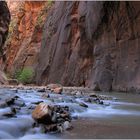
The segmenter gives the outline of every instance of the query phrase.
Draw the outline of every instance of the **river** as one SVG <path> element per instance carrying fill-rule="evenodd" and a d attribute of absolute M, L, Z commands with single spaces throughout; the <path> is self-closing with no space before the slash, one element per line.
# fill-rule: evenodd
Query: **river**
<path fill-rule="evenodd" d="M 14 95 L 18 95 L 21 99 L 16 103 L 21 105 L 22 101 L 26 106 L 21 107 L 16 115 L 11 117 L 2 117 L 2 114 L 10 109 L 7 107 L 0 108 L 0 139 L 15 139 L 40 138 L 44 139 L 48 138 L 55 139 L 75 139 L 102 138 L 140 138 L 140 132 L 139 134 L 140 126 L 140 94 L 122 93 L 113 92 L 109 93 L 105 92 L 99 92 L 95 94 L 105 96 L 111 98 L 110 100 L 104 100 L 104 105 L 89 103 L 85 103 L 89 106 L 87 108 L 80 106 L 72 100 L 80 101 L 84 102 L 84 99 L 87 98 L 86 93 L 82 96 L 75 98 L 73 96 L 63 93 L 62 95 L 54 94 L 50 93 L 50 99 L 43 98 L 42 93 L 38 92 L 34 89 L 19 89 L 19 90 L 7 88 L 0 88 L 0 101 L 4 100 L 5 98 L 10 97 Z M 31 116 L 32 109 L 36 105 L 34 104 L 41 101 L 46 102 L 50 104 L 66 105 L 70 107 L 72 111 L 72 117 L 77 119 L 72 120 L 73 129 L 62 133 L 51 133 L 43 134 L 38 126 L 33 128 L 34 121 Z"/>

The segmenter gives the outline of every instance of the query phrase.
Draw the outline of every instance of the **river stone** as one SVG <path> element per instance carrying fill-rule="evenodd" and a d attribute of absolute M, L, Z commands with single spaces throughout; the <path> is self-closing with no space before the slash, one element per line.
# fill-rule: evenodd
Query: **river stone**
<path fill-rule="evenodd" d="M 44 103 L 39 103 L 41 104 L 37 105 L 35 109 L 33 110 L 32 115 L 33 119 L 40 123 L 46 124 L 50 124 L 52 121 L 51 122 L 52 114 L 52 109 L 48 104 Z"/>
<path fill-rule="evenodd" d="M 53 112 L 52 119 L 51 118 L 52 122 L 56 123 L 57 121 L 57 117 L 58 119 L 57 114 L 56 112 Z"/>
<path fill-rule="evenodd" d="M 43 89 L 38 89 L 37 92 L 45 92 L 46 91 L 45 88 L 41 88 Z"/>
<path fill-rule="evenodd" d="M 83 107 L 88 108 L 88 105 L 84 104 L 86 103 L 80 102 L 79 101 L 79 105 Z"/>
<path fill-rule="evenodd" d="M 58 87 L 54 89 L 52 89 L 52 92 L 59 94 L 61 94 L 63 89 L 61 88 L 63 87 Z"/>
<path fill-rule="evenodd" d="M 15 98 L 14 97 L 10 97 L 5 100 L 8 105 L 10 105 L 14 104 Z"/>
<path fill-rule="evenodd" d="M 58 131 L 57 124 L 52 124 L 48 125 L 41 125 L 41 129 L 43 133 L 51 132 L 55 132 Z"/>
<path fill-rule="evenodd" d="M 63 124 L 63 129 L 66 130 L 70 130 L 72 127 L 71 123 L 69 121 L 65 121 Z"/>
<path fill-rule="evenodd" d="M 80 91 L 78 91 L 74 94 L 77 96 L 81 96 L 82 94 L 82 92 Z"/>
<path fill-rule="evenodd" d="M 23 100 L 19 99 L 20 100 L 16 100 L 15 99 L 14 104 L 20 107 L 26 106 L 25 105 L 25 104 Z"/>
<path fill-rule="evenodd" d="M 97 98 L 97 95 L 95 94 L 91 94 L 90 97 Z"/>
<path fill-rule="evenodd" d="M 47 93 L 45 93 L 41 96 L 44 98 L 50 98 L 50 95 Z"/>
<path fill-rule="evenodd" d="M 62 85 L 58 84 L 49 84 L 48 86 L 47 84 L 47 89 L 48 89 L 55 93 L 60 94 L 62 93 L 63 89 Z"/>

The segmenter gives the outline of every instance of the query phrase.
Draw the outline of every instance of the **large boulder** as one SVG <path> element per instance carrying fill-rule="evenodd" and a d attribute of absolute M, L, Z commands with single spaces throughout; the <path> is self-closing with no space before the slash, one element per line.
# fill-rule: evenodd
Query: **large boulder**
<path fill-rule="evenodd" d="M 33 110 L 32 115 L 33 119 L 40 123 L 47 124 L 51 124 L 52 123 L 51 120 L 52 114 L 52 110 L 50 106 L 48 104 L 44 103 L 39 103 L 41 104 L 37 105 L 37 107 Z"/>

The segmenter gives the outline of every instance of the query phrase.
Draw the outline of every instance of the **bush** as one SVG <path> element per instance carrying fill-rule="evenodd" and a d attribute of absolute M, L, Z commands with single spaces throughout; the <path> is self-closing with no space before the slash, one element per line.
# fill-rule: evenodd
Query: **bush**
<path fill-rule="evenodd" d="M 51 6 L 53 2 L 52 0 L 48 0 L 48 6 Z"/>
<path fill-rule="evenodd" d="M 28 84 L 31 83 L 34 75 L 34 72 L 32 68 L 26 67 L 28 68 L 24 68 L 24 69 L 20 71 L 20 70 L 16 73 L 16 77 L 18 81 L 24 84 Z"/>

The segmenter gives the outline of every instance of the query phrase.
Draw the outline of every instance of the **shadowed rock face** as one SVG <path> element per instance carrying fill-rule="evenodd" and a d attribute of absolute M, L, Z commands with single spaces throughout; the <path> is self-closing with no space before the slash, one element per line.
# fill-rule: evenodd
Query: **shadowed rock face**
<path fill-rule="evenodd" d="M 41 51 L 39 55 L 39 60 L 36 72 L 36 80 L 38 84 L 56 83 L 60 83 L 64 85 L 71 86 L 90 86 L 97 90 L 110 91 L 108 90 L 131 91 L 138 91 L 140 88 L 140 49 L 139 45 L 140 27 L 139 28 L 140 20 L 140 2 L 83 2 L 56 2 L 52 9 L 49 11 L 47 19 L 45 23 L 44 32 L 42 42 Z"/>
<path fill-rule="evenodd" d="M 8 34 L 8 29 L 10 21 L 10 13 L 8 8 L 6 2 L 2 1 L 0 1 L 0 52 L 2 57 L 3 53 L 3 48 L 2 48 L 6 39 L 6 38 Z"/>
<path fill-rule="evenodd" d="M 3 60 L 5 60 L 3 53 L 3 46 L 5 42 L 6 38 L 8 34 L 8 28 L 10 21 L 10 13 L 8 8 L 6 2 L 2 1 L 0 1 L 0 84 L 6 84 L 7 82 L 6 76 L 4 74 L 1 70 L 2 68 Z"/>

